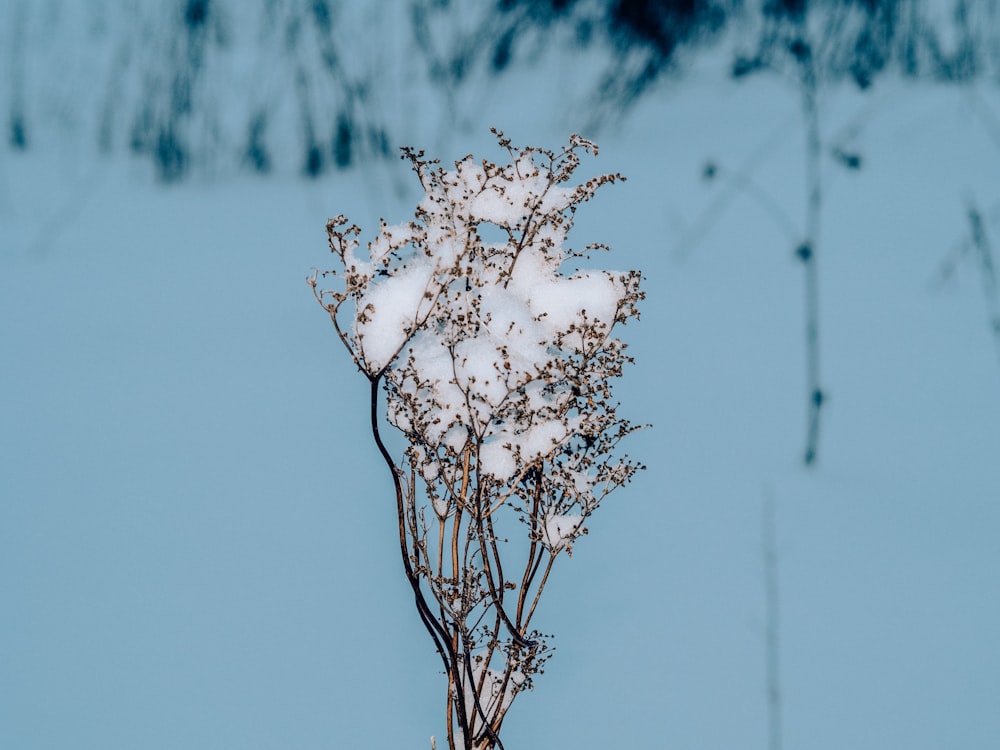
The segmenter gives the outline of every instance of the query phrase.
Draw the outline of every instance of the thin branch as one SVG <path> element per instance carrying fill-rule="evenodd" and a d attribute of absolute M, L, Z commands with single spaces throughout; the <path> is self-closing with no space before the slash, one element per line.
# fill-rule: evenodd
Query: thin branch
<path fill-rule="evenodd" d="M 740 165 L 732 174 L 727 183 L 685 231 L 673 250 L 673 256 L 679 260 L 686 260 L 714 226 L 738 195 L 740 186 L 751 178 L 759 167 L 775 150 L 785 144 L 790 129 L 794 126 L 795 116 L 792 112 L 774 128 L 774 129 Z"/>
<path fill-rule="evenodd" d="M 544 588 L 556 557 L 556 552 L 549 551 L 549 558 L 547 563 L 541 580 L 538 585 L 534 599 L 524 622 L 525 629 L 532 618 L 542 592 Z M 539 561 L 542 559 L 540 555 Z"/>
<path fill-rule="evenodd" d="M 516 620 L 519 630 L 523 635 L 525 628 L 522 621 L 524 604 L 528 589 L 542 555 L 539 553 L 536 561 L 536 550 L 538 546 L 538 517 L 542 491 L 541 476 L 536 474 L 532 511 L 530 515 L 530 522 L 531 528 L 529 533 L 530 547 L 519 594 L 516 615 Z"/>
<path fill-rule="evenodd" d="M 765 590 L 766 650 L 766 676 L 767 682 L 769 750 L 782 750 L 783 741 L 782 730 L 782 700 L 780 666 L 780 605 L 777 550 L 775 528 L 775 504 L 772 496 L 767 494 L 764 501 L 762 516 L 763 554 Z"/>
<path fill-rule="evenodd" d="M 377 406 L 379 389 L 382 373 L 370 379 L 370 407 L 371 429 L 375 443 L 391 474 L 396 498 L 399 534 L 399 545 L 405 573 L 414 595 L 415 601 L 420 618 L 431 637 L 447 672 L 455 661 L 457 655 L 448 649 L 447 633 L 432 615 L 420 586 L 420 579 L 413 569 L 409 557 L 406 538 L 406 517 L 400 477 L 394 462 L 380 435 Z M 464 709 L 464 696 L 458 695 L 459 706 Z M 460 720 L 464 723 L 464 713 L 460 713 Z"/>
<path fill-rule="evenodd" d="M 997 348 L 998 355 L 1000 355 L 1000 295 L 998 291 L 997 275 L 993 257 L 991 244 L 982 215 L 975 203 L 969 198 L 967 212 L 970 225 L 970 234 L 971 242 L 978 252 L 979 258 L 979 267 L 983 294 L 986 302 L 989 328 Z"/>
<path fill-rule="evenodd" d="M 518 645 L 526 648 L 530 648 L 536 645 L 533 641 L 528 641 L 523 638 L 515 625 L 510 619 L 503 606 L 502 581 L 500 581 L 501 589 L 499 593 L 493 575 L 486 543 L 486 535 L 482 513 L 477 513 L 475 518 L 477 526 L 477 535 L 480 545 L 483 567 L 492 602 L 514 641 Z M 476 506 L 480 508 L 480 489 L 477 485 L 476 492 Z"/>
<path fill-rule="evenodd" d="M 814 60 L 810 55 L 801 64 L 801 90 L 804 124 L 806 131 L 806 185 L 807 197 L 804 241 L 796 252 L 803 264 L 805 273 L 805 329 L 806 349 L 807 429 L 803 459 L 806 466 L 812 466 L 817 459 L 820 428 L 820 415 L 826 396 L 821 386 L 820 353 L 819 277 L 817 263 L 817 254 L 822 206 L 821 158 L 822 148 L 817 97 L 818 89 Z"/>

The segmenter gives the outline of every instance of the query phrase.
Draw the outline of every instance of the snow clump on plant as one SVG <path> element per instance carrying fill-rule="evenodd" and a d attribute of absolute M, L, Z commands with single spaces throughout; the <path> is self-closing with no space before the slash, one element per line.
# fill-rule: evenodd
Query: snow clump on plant
<path fill-rule="evenodd" d="M 362 251 L 359 228 L 340 215 L 328 223 L 329 244 L 341 267 L 321 275 L 341 278 L 340 289 L 321 289 L 316 274 L 309 280 L 354 362 L 372 384 L 372 432 L 393 474 L 399 514 L 401 554 L 422 618 L 444 660 L 449 679 L 449 742 L 466 737 L 465 747 L 494 747 L 502 718 L 516 693 L 528 687 L 546 657 L 545 637 L 528 627 L 554 558 L 585 532 L 585 522 L 609 492 L 629 481 L 640 465 L 615 453 L 620 440 L 636 428 L 617 414 L 610 386 L 630 360 L 614 328 L 638 316 L 641 273 L 573 268 L 573 261 L 607 247 L 593 243 L 576 252 L 566 244 L 576 210 L 602 186 L 624 178 L 612 173 L 570 185 L 582 152 L 597 155 L 596 145 L 575 134 L 559 153 L 539 148 L 515 148 L 499 131 L 494 132 L 511 161 L 501 165 L 467 156 L 447 171 L 420 151 L 403 149 L 425 192 L 411 222 L 392 226 L 382 222 L 377 236 Z M 393 459 L 382 441 L 375 412 L 380 383 L 387 396 L 387 418 L 407 440 L 402 460 Z M 519 544 L 507 518 L 523 522 Z"/>

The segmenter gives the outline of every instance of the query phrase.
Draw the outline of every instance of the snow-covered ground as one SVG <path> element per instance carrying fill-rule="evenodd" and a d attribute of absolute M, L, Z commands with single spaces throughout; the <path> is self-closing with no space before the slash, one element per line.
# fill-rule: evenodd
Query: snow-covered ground
<path fill-rule="evenodd" d="M 635 483 L 610 498 L 548 588 L 536 622 L 556 637 L 557 652 L 534 692 L 518 699 L 503 730 L 507 748 L 763 748 L 767 745 L 761 516 L 764 497 L 776 502 L 781 592 L 781 661 L 786 747 L 816 750 L 987 748 L 1000 746 L 1000 366 L 975 253 L 965 253 L 950 281 L 936 283 L 943 264 L 969 235 L 968 203 L 980 206 L 1000 262 L 1000 150 L 981 108 L 1000 112 L 997 88 L 954 89 L 883 82 L 871 93 L 827 92 L 822 120 L 828 142 L 862 154 L 862 170 L 852 173 L 825 157 L 826 191 L 820 249 L 824 410 L 818 467 L 802 468 L 805 408 L 802 268 L 793 253 L 796 241 L 761 204 L 773 200 L 798 228 L 804 212 L 803 141 L 795 91 L 769 77 L 733 84 L 702 70 L 639 105 L 579 172 L 624 172 L 629 182 L 607 188 L 578 214 L 576 239 L 611 243 L 607 267 L 640 267 L 648 277 L 641 323 L 626 329 L 637 362 L 619 387 L 623 415 L 656 425 L 633 438 L 629 451 L 650 466 Z M 343 212 L 373 235 L 376 218 L 406 219 L 418 192 L 402 161 L 316 180 L 245 177 L 166 188 L 153 184 L 145 167 L 54 148 L 0 158 L 0 747 L 14 748 L 425 748 L 444 728 L 444 682 L 399 570 L 390 484 L 365 428 L 366 391 L 304 281 L 311 269 L 328 265 L 324 221 Z M 503 98 L 531 79 L 502 83 L 481 108 L 476 132 L 450 138 L 443 159 L 492 154 L 487 125 L 502 126 L 517 144 L 562 145 L 573 117 L 520 112 Z M 708 160 L 718 166 L 717 180 L 700 178 Z"/>

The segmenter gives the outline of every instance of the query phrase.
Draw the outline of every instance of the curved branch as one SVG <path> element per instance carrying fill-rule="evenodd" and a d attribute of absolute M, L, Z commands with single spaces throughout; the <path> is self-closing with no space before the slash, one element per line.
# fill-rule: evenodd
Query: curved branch
<path fill-rule="evenodd" d="M 406 577 L 413 591 L 416 605 L 420 618 L 431 637 L 444 665 L 446 672 L 450 672 L 457 663 L 457 655 L 450 647 L 450 641 L 446 630 L 433 616 L 421 589 L 419 577 L 412 567 L 408 552 L 406 538 L 406 516 L 404 499 L 398 471 L 381 437 L 378 422 L 378 387 L 384 371 L 370 378 L 371 391 L 370 396 L 370 417 L 372 434 L 378 449 L 391 473 L 396 497 L 400 550 Z M 460 707 L 459 716 L 463 731 L 467 733 L 464 702 L 464 695 L 456 690 L 456 697 Z"/>
<path fill-rule="evenodd" d="M 503 605 L 502 589 L 504 582 L 500 580 L 501 589 L 499 593 L 495 582 L 490 564 L 490 555 L 486 543 L 486 532 L 483 521 L 484 516 L 479 510 L 481 506 L 481 490 L 477 485 L 476 492 L 476 505 L 477 511 L 475 515 L 477 530 L 477 535 L 479 542 L 484 572 L 492 602 L 496 608 L 514 643 L 521 647 L 530 649 L 536 646 L 538 642 L 527 640 L 523 637 L 506 612 Z"/>

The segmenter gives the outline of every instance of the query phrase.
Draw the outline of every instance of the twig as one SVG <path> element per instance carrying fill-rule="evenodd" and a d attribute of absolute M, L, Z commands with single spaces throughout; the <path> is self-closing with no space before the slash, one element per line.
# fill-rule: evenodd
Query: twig
<path fill-rule="evenodd" d="M 806 440 L 803 460 L 807 467 L 813 465 L 817 458 L 820 426 L 820 416 L 825 397 L 821 384 L 820 355 L 819 278 L 817 264 L 817 253 L 822 207 L 821 157 L 822 151 L 817 95 L 818 86 L 813 58 L 807 54 L 801 60 L 801 88 L 804 125 L 806 132 L 806 185 L 807 197 L 805 224 L 805 239 L 796 252 L 803 264 L 805 272 L 805 321 L 807 408 L 808 412 Z"/>
<path fill-rule="evenodd" d="M 715 197 L 701 213 L 674 248 L 673 255 L 677 260 L 686 260 L 728 208 L 732 202 L 749 182 L 758 168 L 774 150 L 784 144 L 788 131 L 794 123 L 794 113 L 780 122 L 769 136 L 761 142 L 730 176 L 728 181 Z M 783 221 L 778 224 L 784 226 Z"/>
<path fill-rule="evenodd" d="M 766 677 L 767 685 L 769 750 L 782 750 L 783 739 L 782 732 L 782 698 L 780 672 L 780 606 L 777 550 L 775 527 L 775 503 L 772 495 L 767 491 L 764 498 L 762 518 L 763 554 L 765 590 L 765 601 Z"/>
<path fill-rule="evenodd" d="M 987 306 L 988 325 L 997 348 L 998 357 L 1000 357 L 1000 297 L 997 284 L 996 269 L 993 258 L 991 245 L 981 213 L 971 198 L 968 203 L 967 212 L 970 228 L 971 245 L 978 251 L 980 275 L 985 302 Z"/>
<path fill-rule="evenodd" d="M 975 117 L 981 124 L 996 147 L 1000 150 L 1000 118 L 987 104 L 979 91 L 971 86 L 962 86 L 960 88 L 965 97 L 967 105 Z"/>

